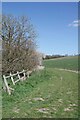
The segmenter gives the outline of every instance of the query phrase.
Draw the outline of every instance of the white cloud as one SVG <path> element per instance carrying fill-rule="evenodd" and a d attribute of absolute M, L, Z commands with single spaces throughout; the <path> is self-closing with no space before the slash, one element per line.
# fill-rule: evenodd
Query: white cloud
<path fill-rule="evenodd" d="M 74 21 L 70 24 L 67 26 L 71 26 L 76 27 L 80 26 L 80 20 L 76 20 Z"/>

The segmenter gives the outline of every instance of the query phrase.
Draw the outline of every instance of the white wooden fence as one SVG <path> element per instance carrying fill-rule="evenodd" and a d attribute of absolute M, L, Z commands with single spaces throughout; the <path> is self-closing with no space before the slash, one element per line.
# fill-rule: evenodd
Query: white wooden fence
<path fill-rule="evenodd" d="M 28 71 L 24 70 L 20 72 L 16 71 L 18 72 L 15 74 L 11 74 L 11 72 L 9 76 L 7 76 L 3 75 L 3 81 L 6 89 L 9 95 L 11 95 L 11 90 L 15 90 L 9 86 L 8 83 L 8 79 L 12 81 L 13 85 L 14 85 L 19 81 L 23 81 L 24 80 L 28 77 L 29 79 L 29 75 L 33 72 L 32 71 Z M 14 79 L 15 75 L 18 79 L 16 80 Z M 19 74 L 24 74 L 22 76 Z M 26 76 L 27 74 L 27 77 Z"/>

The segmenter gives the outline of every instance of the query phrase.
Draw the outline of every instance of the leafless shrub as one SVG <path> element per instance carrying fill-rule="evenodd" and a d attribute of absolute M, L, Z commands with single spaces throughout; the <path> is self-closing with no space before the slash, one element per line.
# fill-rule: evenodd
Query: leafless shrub
<path fill-rule="evenodd" d="M 37 36 L 33 26 L 30 22 L 29 18 L 24 16 L 20 17 L 15 17 L 11 15 L 3 15 L 2 18 L 2 36 L 1 34 L 2 40 L 2 73 L 4 74 L 8 74 L 10 72 L 14 73 L 16 71 L 21 71 L 22 69 L 26 69 L 30 70 L 35 67 L 39 63 L 38 60 L 38 55 L 36 51 L 36 41 L 35 43 L 36 36 Z"/>

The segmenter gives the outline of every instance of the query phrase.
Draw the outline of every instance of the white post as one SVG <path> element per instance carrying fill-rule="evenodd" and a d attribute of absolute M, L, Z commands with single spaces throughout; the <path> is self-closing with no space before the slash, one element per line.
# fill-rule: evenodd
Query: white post
<path fill-rule="evenodd" d="M 24 79 L 26 77 L 25 70 L 23 68 Z"/>
<path fill-rule="evenodd" d="M 10 96 L 11 93 L 7 82 L 5 75 L 3 75 L 5 85 Z"/>
<path fill-rule="evenodd" d="M 18 76 L 18 77 L 20 81 L 20 76 L 18 70 L 17 72 Z"/>
<path fill-rule="evenodd" d="M 13 85 L 15 85 L 15 83 L 12 75 L 10 71 L 10 74 Z"/>
<path fill-rule="evenodd" d="M 29 73 L 27 71 L 27 78 L 29 78 Z"/>

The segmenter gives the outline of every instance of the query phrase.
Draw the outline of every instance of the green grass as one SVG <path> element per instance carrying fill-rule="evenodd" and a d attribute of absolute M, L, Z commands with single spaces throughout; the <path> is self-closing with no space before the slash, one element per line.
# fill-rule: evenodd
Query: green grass
<path fill-rule="evenodd" d="M 46 60 L 43 62 L 46 67 L 51 68 L 61 68 L 65 69 L 78 70 L 78 57 L 77 56 L 75 57 L 67 57 L 59 59 L 56 59 Z"/>
<path fill-rule="evenodd" d="M 3 113 L 2 111 L 3 118 L 77 118 L 78 116 L 78 75 L 79 74 L 66 71 L 62 71 L 54 69 L 54 67 L 50 66 L 49 66 L 51 61 L 50 60 L 45 63 L 46 67 L 44 70 L 33 73 L 31 77 L 28 79 L 26 81 L 17 83 L 14 87 L 15 90 L 10 97 L 7 93 L 3 92 Z M 34 98 L 41 98 L 45 101 L 39 100 L 34 100 Z M 39 110 L 43 109 L 41 108 L 45 108 L 45 111 L 41 112 Z"/>

